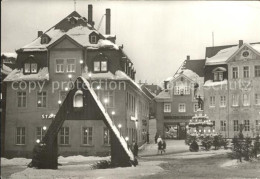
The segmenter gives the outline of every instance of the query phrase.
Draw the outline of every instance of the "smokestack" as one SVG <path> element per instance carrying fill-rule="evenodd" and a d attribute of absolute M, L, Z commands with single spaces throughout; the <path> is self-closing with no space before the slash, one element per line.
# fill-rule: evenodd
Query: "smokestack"
<path fill-rule="evenodd" d="M 190 56 L 188 54 L 187 56 L 187 60 L 190 60 Z"/>
<path fill-rule="evenodd" d="M 40 37 L 43 33 L 43 31 L 38 31 L 38 37 Z"/>
<path fill-rule="evenodd" d="M 88 23 L 93 27 L 94 26 L 93 15 L 93 8 L 92 4 L 89 4 L 88 7 Z"/>
<path fill-rule="evenodd" d="M 239 49 L 243 44 L 243 40 L 239 40 Z"/>
<path fill-rule="evenodd" d="M 106 33 L 105 31 L 106 35 L 110 35 L 110 30 L 111 18 L 110 9 L 106 9 Z"/>

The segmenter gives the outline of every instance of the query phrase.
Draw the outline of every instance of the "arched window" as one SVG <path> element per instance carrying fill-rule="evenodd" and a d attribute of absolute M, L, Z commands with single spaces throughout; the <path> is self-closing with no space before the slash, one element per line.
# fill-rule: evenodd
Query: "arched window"
<path fill-rule="evenodd" d="M 83 106 L 83 92 L 80 90 L 76 91 L 76 92 L 74 96 L 73 105 L 73 107 L 78 108 L 84 107 Z"/>

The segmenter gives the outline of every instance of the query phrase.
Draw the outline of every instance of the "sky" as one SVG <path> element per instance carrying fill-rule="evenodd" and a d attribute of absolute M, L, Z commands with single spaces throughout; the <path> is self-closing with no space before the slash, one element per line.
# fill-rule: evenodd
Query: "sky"
<path fill-rule="evenodd" d="M 111 34 L 116 34 L 118 46 L 124 44 L 124 50 L 128 56 L 132 61 L 137 72 L 136 77 L 137 81 L 141 80 L 149 83 L 160 84 L 167 78 L 173 75 L 189 54 L 192 60 L 205 58 L 205 48 L 213 45 L 212 32 L 214 32 L 214 46 L 237 44 L 240 39 L 247 43 L 254 42 L 260 42 L 260 1 L 247 2 L 235 1 L 227 2 L 219 1 L 215 2 L 211 1 L 82 1 L 76 0 L 76 11 L 87 18 L 87 12 L 88 4 L 93 4 L 93 15 L 96 29 L 106 8 L 111 8 Z M 26 0 L 22 1 L 18 0 L 2 0 L 1 31 L 1 52 L 13 52 L 34 40 L 37 36 L 37 31 L 41 30 L 46 31 L 73 11 L 75 7 L 73 0 Z M 101 24 L 100 32 L 104 34 L 105 21 L 105 17 Z"/>

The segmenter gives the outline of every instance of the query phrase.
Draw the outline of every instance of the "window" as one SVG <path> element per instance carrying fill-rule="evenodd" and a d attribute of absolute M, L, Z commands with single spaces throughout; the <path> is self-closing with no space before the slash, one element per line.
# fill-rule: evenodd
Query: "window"
<path fill-rule="evenodd" d="M 255 94 L 255 105 L 260 105 L 260 94 Z"/>
<path fill-rule="evenodd" d="M 47 44 L 49 40 L 48 37 L 44 36 L 46 37 L 42 37 L 41 40 L 41 44 Z"/>
<path fill-rule="evenodd" d="M 190 88 L 187 86 L 185 86 L 185 90 L 184 94 L 190 94 Z"/>
<path fill-rule="evenodd" d="M 189 95 L 190 93 L 190 87 L 188 86 L 175 86 L 174 94 L 177 95 Z"/>
<path fill-rule="evenodd" d="M 40 140 L 41 142 L 46 133 L 46 130 L 42 130 L 44 129 L 41 127 L 37 127 L 36 130 L 36 138 Z"/>
<path fill-rule="evenodd" d="M 62 59 L 57 59 L 56 62 L 56 73 L 63 73 L 64 71 L 64 60 Z"/>
<path fill-rule="evenodd" d="M 198 108 L 198 103 L 195 103 L 194 106 L 194 112 L 197 112 Z"/>
<path fill-rule="evenodd" d="M 250 131 L 250 121 L 248 120 L 244 120 L 244 130 L 246 131 Z"/>
<path fill-rule="evenodd" d="M 182 104 L 179 104 L 179 112 L 186 112 L 186 106 L 183 102 Z"/>
<path fill-rule="evenodd" d="M 107 100 L 108 98 L 108 101 L 106 105 L 105 103 L 106 107 L 114 107 L 114 103 L 115 95 L 114 91 L 104 91 L 104 96 Z"/>
<path fill-rule="evenodd" d="M 239 129 L 238 120 L 234 120 L 233 122 L 234 126 L 234 131 L 239 131 Z"/>
<path fill-rule="evenodd" d="M 237 79 L 238 77 L 238 67 L 232 67 L 232 75 L 233 79 Z"/>
<path fill-rule="evenodd" d="M 108 71 L 107 62 L 108 61 L 95 61 L 94 64 L 94 72 L 107 72 Z"/>
<path fill-rule="evenodd" d="M 225 107 L 226 105 L 226 96 L 220 96 L 220 107 Z"/>
<path fill-rule="evenodd" d="M 92 43 L 96 44 L 97 42 L 97 37 L 95 35 L 91 35 L 93 36 L 90 36 L 90 43 Z"/>
<path fill-rule="evenodd" d="M 19 145 L 25 145 L 25 127 L 17 127 L 16 130 L 16 144 Z"/>
<path fill-rule="evenodd" d="M 47 92 L 37 92 L 37 107 L 46 107 L 47 105 Z"/>
<path fill-rule="evenodd" d="M 19 92 L 17 93 L 18 99 L 18 107 L 26 107 L 26 92 Z"/>
<path fill-rule="evenodd" d="M 215 72 L 214 75 L 214 81 L 223 81 L 223 72 Z"/>
<path fill-rule="evenodd" d="M 69 127 L 62 127 L 60 130 L 60 144 L 63 145 L 69 145 Z"/>
<path fill-rule="evenodd" d="M 249 94 L 243 94 L 243 106 L 249 106 L 250 104 Z"/>
<path fill-rule="evenodd" d="M 103 137 L 104 141 L 104 145 L 110 145 L 110 132 L 108 128 L 106 126 L 104 129 L 104 136 Z"/>
<path fill-rule="evenodd" d="M 75 93 L 73 101 L 73 107 L 78 108 L 84 107 L 83 106 L 83 92 L 81 90 L 77 90 Z"/>
<path fill-rule="evenodd" d="M 210 96 L 210 107 L 215 107 L 215 96 Z"/>
<path fill-rule="evenodd" d="M 37 73 L 37 63 L 28 63 L 30 62 L 24 64 L 24 73 Z"/>
<path fill-rule="evenodd" d="M 164 103 L 164 112 L 171 112 L 171 103 Z"/>
<path fill-rule="evenodd" d="M 256 65 L 258 66 L 255 66 L 255 77 L 260 77 L 260 65 Z"/>
<path fill-rule="evenodd" d="M 260 131 L 260 120 L 256 120 L 256 131 Z"/>
<path fill-rule="evenodd" d="M 75 59 L 67 59 L 67 72 L 75 72 Z"/>
<path fill-rule="evenodd" d="M 25 63 L 24 66 L 24 72 L 26 73 L 30 73 L 30 63 Z"/>
<path fill-rule="evenodd" d="M 179 95 L 180 93 L 180 87 L 179 86 L 175 86 L 175 92 L 174 90 L 175 94 L 175 95 Z"/>
<path fill-rule="evenodd" d="M 93 141 L 92 136 L 93 131 L 92 127 L 83 127 L 82 130 L 82 144 L 85 145 L 92 145 Z"/>
<path fill-rule="evenodd" d="M 238 106 L 239 96 L 235 94 L 233 94 L 232 97 L 232 106 Z"/>
<path fill-rule="evenodd" d="M 244 66 L 243 69 L 243 77 L 245 78 L 249 78 L 249 66 Z"/>
<path fill-rule="evenodd" d="M 226 121 L 220 121 L 221 127 L 220 131 L 221 130 L 222 131 L 226 131 Z"/>

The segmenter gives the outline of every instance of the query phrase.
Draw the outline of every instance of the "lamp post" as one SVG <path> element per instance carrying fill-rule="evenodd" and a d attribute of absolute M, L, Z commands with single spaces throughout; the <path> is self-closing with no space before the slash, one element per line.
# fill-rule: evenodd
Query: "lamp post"
<path fill-rule="evenodd" d="M 113 124 L 115 124 L 114 119 L 115 111 L 112 111 L 111 114 L 112 114 L 112 118 Z"/>
<path fill-rule="evenodd" d="M 59 108 L 61 105 L 62 101 L 60 100 L 58 100 Z"/>
<path fill-rule="evenodd" d="M 105 112 L 107 112 L 107 107 L 108 99 L 106 98 L 104 99 L 105 107 Z"/>
<path fill-rule="evenodd" d="M 121 129 L 122 125 L 120 124 L 118 124 L 118 126 L 120 133 L 120 137 L 121 135 Z"/>
<path fill-rule="evenodd" d="M 127 136 L 126 135 L 125 139 L 127 143 L 127 147 L 129 148 L 129 143 L 128 145 L 129 137 Z"/>

